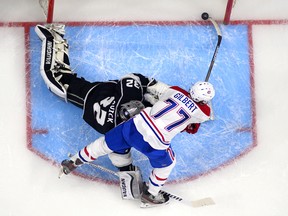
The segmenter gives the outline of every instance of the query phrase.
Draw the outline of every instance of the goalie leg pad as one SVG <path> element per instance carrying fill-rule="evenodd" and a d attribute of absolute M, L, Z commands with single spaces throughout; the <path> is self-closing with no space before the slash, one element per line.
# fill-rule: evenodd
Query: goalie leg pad
<path fill-rule="evenodd" d="M 55 94 L 67 101 L 67 91 L 63 84 L 59 81 L 61 77 L 61 73 L 64 71 L 66 73 L 72 73 L 70 66 L 68 51 L 68 46 L 67 41 L 63 38 L 64 34 L 60 34 L 61 30 L 55 30 L 52 28 L 48 28 L 44 26 L 38 25 L 35 27 L 35 31 L 39 37 L 42 41 L 42 48 L 41 59 L 40 72 L 42 77 L 48 88 Z"/>
<path fill-rule="evenodd" d="M 120 183 L 120 187 L 122 199 L 127 200 L 129 200 L 140 199 L 142 191 L 143 186 L 143 182 L 140 170 L 138 169 L 135 171 L 126 171 L 118 172 L 119 179 Z"/>

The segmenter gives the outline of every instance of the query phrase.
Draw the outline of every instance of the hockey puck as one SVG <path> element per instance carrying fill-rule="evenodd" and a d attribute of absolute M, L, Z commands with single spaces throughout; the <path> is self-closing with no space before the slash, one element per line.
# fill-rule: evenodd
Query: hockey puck
<path fill-rule="evenodd" d="M 203 20 L 207 20 L 209 18 L 209 14 L 205 12 L 204 13 L 203 12 L 201 16 Z"/>

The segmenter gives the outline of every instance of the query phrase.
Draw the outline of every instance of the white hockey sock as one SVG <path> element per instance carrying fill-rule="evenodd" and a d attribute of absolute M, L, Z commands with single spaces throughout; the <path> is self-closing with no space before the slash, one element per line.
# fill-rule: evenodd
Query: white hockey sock
<path fill-rule="evenodd" d="M 80 159 L 84 162 L 90 162 L 95 160 L 100 156 L 102 156 L 113 152 L 112 150 L 108 148 L 107 144 L 106 144 L 104 136 L 97 139 L 93 142 L 87 146 L 80 150 L 78 155 Z"/>

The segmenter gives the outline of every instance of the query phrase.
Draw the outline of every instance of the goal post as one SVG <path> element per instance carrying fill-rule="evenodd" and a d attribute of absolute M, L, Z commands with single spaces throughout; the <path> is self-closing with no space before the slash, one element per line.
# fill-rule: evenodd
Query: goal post
<path fill-rule="evenodd" d="M 224 19 L 223 23 L 226 25 L 228 25 L 230 22 L 230 20 L 232 9 L 234 6 L 236 2 L 236 0 L 227 0 L 227 3 L 225 13 Z"/>
<path fill-rule="evenodd" d="M 48 23 L 52 23 L 53 21 L 54 4 L 54 0 L 39 0 L 39 3 L 46 17 L 46 22 Z"/>
<path fill-rule="evenodd" d="M 48 23 L 52 23 L 54 21 L 53 18 L 54 6 L 55 0 L 39 0 L 39 3 L 44 13 L 46 18 L 46 22 Z M 223 23 L 226 25 L 230 23 L 230 20 L 232 9 L 234 6 L 236 2 L 236 0 L 227 0 L 226 8 Z"/>

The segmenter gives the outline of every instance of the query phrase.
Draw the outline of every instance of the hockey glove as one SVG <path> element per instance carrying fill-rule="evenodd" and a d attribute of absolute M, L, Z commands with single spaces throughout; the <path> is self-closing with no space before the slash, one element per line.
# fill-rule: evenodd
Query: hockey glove
<path fill-rule="evenodd" d="M 153 105 L 160 99 L 155 98 L 155 96 L 149 93 L 145 93 L 144 96 L 145 101 L 149 102 L 152 106 Z"/>
<path fill-rule="evenodd" d="M 159 99 L 162 95 L 170 86 L 162 82 L 158 81 L 157 80 L 156 84 L 147 86 L 147 92 L 154 96 L 155 98 Z"/>
<path fill-rule="evenodd" d="M 190 124 L 183 130 L 190 134 L 194 134 L 197 133 L 198 130 L 200 126 L 200 123 L 192 123 L 194 124 Z"/>

